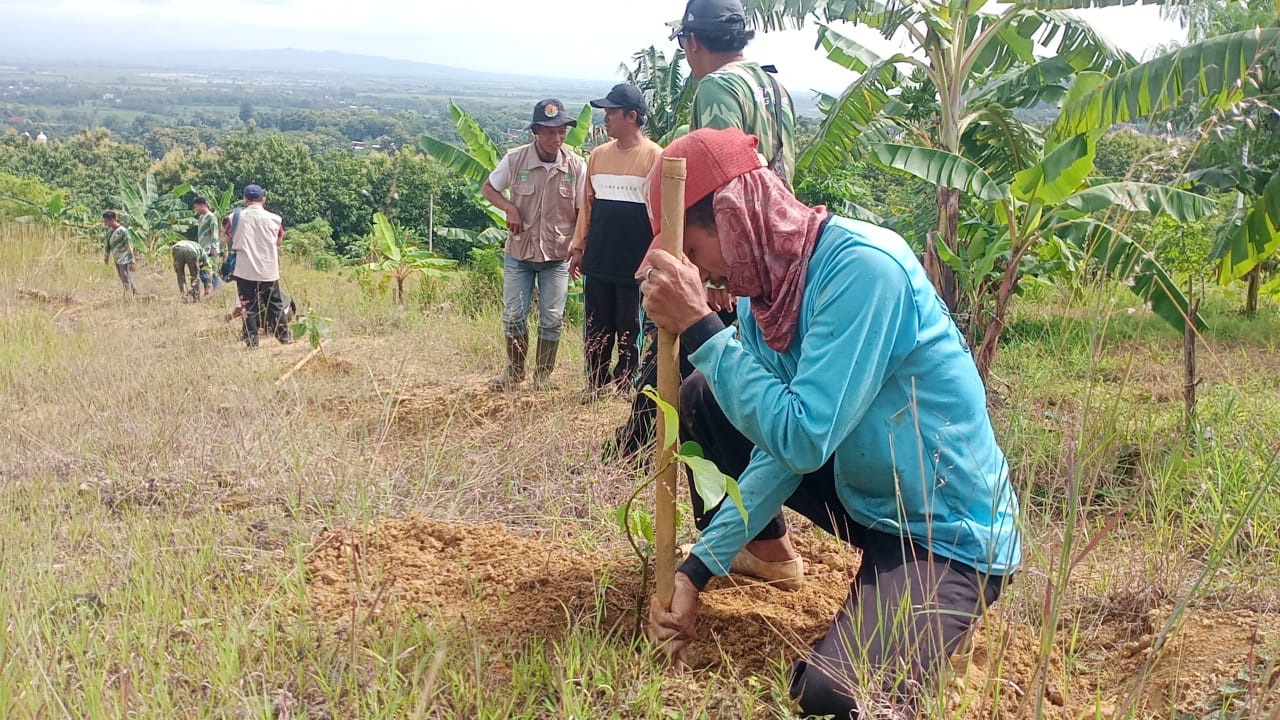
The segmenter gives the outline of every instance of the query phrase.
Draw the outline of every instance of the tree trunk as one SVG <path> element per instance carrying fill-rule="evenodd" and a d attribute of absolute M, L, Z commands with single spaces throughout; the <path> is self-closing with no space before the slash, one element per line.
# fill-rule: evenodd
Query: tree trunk
<path fill-rule="evenodd" d="M 396 283 L 396 294 L 397 304 L 403 305 L 403 298 L 405 277 L 397 275 L 395 279 Z"/>
<path fill-rule="evenodd" d="M 1189 281 L 1188 294 L 1188 311 L 1184 334 L 1184 383 L 1185 431 L 1189 437 L 1195 428 L 1196 387 L 1198 383 L 1197 362 L 1197 330 L 1195 322 L 1201 299 L 1195 296 L 1194 281 Z"/>
<path fill-rule="evenodd" d="M 981 334 L 975 357 L 975 362 L 980 376 L 985 384 L 997 352 L 999 339 L 1006 325 L 1006 320 L 1011 300 L 1017 288 L 1019 277 L 1018 269 L 1025 247 L 1013 253 L 1009 263 L 1006 267 L 1001 283 L 995 294 L 994 305 L 990 316 L 987 320 Z"/>
<path fill-rule="evenodd" d="M 958 323 L 964 324 L 960 312 L 960 295 L 955 271 L 941 259 L 937 251 L 937 242 L 944 242 L 954 255 L 958 247 L 958 215 L 960 192 L 939 186 L 936 193 L 936 201 L 938 212 L 938 231 L 930 234 L 926 244 L 925 257 L 925 268 L 936 289 L 949 310 Z"/>
<path fill-rule="evenodd" d="M 1246 300 L 1244 310 L 1244 314 L 1249 317 L 1255 317 L 1258 311 L 1259 293 L 1262 278 L 1261 273 L 1262 268 L 1261 263 L 1255 265 L 1246 276 L 1248 282 Z"/>

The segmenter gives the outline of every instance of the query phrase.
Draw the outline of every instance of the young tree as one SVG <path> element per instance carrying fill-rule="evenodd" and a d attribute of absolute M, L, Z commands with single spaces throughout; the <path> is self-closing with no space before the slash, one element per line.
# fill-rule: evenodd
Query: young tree
<path fill-rule="evenodd" d="M 455 267 L 456 261 L 439 258 L 417 246 L 417 238 L 397 227 L 382 213 L 374 213 L 370 238 L 370 261 L 364 268 L 369 271 L 389 273 L 395 282 L 397 304 L 403 304 L 405 282 L 410 276 L 420 273 L 429 277 L 442 277 L 445 270 Z"/>
<path fill-rule="evenodd" d="M 685 54 L 678 48 L 669 59 L 652 45 L 632 55 L 633 66 L 620 65 L 619 70 L 625 77 L 626 81 L 638 87 L 644 94 L 650 111 L 645 120 L 647 134 L 661 144 L 666 145 L 677 136 L 687 132 L 696 82 L 692 75 L 684 72 L 681 65 Z"/>

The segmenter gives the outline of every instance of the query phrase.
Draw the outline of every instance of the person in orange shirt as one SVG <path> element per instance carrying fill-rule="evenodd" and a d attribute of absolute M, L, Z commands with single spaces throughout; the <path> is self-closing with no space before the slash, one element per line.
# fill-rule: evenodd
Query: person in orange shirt
<path fill-rule="evenodd" d="M 643 134 L 647 106 L 642 92 L 634 85 L 623 83 L 614 86 L 605 98 L 591 101 L 591 105 L 605 110 L 605 129 L 612 140 L 594 149 L 587 163 L 586 201 L 579 217 L 571 249 L 570 274 L 575 279 L 584 275 L 585 348 L 588 381 L 582 400 L 588 403 L 610 390 L 627 391 L 639 364 L 640 296 L 635 273 L 653 237 L 643 195 L 646 177 L 662 153 L 661 147 Z M 616 342 L 618 361 L 611 371 L 610 363 Z"/>

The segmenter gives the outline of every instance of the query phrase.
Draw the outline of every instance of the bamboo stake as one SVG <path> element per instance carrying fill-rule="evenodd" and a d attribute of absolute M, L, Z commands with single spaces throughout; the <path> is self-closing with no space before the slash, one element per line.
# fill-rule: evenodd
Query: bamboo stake
<path fill-rule="evenodd" d="M 300 369 L 321 352 L 322 347 L 316 347 L 307 355 L 297 363 L 281 377 L 274 384 L 279 385 L 283 383 L 296 372 Z"/>
<path fill-rule="evenodd" d="M 655 489 L 656 499 L 655 525 L 656 553 L 656 581 L 657 597 L 664 607 L 669 608 L 673 594 L 676 553 L 675 544 L 675 496 L 679 467 L 673 460 L 678 438 L 666 439 L 665 434 L 665 422 L 658 421 L 658 457 L 656 467 L 665 469 L 658 477 Z M 662 249 L 679 258 L 683 253 L 683 238 L 685 205 L 686 158 L 662 158 L 662 190 L 661 227 Z M 658 395 L 679 412 L 679 337 L 660 328 L 658 339 Z"/>

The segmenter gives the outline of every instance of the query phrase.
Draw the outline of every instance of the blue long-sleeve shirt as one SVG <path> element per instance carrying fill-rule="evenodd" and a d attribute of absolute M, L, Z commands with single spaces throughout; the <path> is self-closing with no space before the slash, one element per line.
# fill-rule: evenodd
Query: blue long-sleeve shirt
<path fill-rule="evenodd" d="M 745 300 L 739 300 L 740 329 L 720 328 L 713 314 L 681 336 L 693 350 L 689 359 L 703 374 L 726 416 L 756 447 L 739 481 L 748 524 L 732 503 L 725 503 L 694 546 L 693 556 L 715 575 L 726 575 L 733 557 L 781 508 L 806 474 L 820 469 L 833 454 L 837 495 L 852 519 L 871 529 L 907 537 L 938 554 L 994 575 L 1012 574 L 1021 558 L 1017 500 L 987 412 L 985 391 L 965 342 L 908 244 L 892 230 L 833 216 L 819 238 L 808 267 L 797 333 L 787 353 L 779 353 L 767 346 Z"/>

